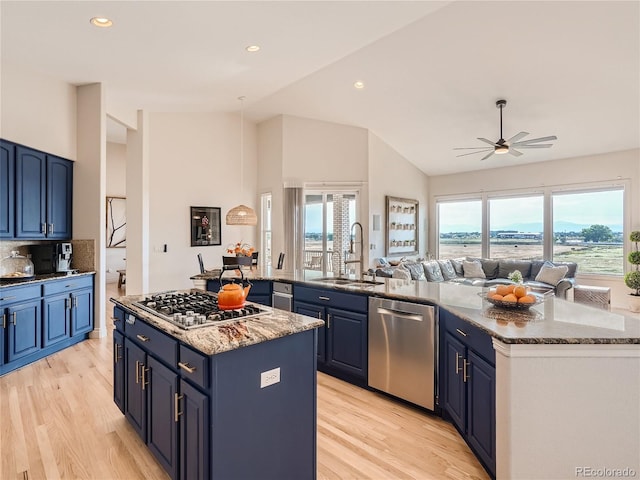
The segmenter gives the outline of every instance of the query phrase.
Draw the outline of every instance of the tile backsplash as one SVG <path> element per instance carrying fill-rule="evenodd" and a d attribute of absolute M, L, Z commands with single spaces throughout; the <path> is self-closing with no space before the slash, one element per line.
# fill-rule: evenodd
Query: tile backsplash
<path fill-rule="evenodd" d="M 73 255 L 71 267 L 82 272 L 90 271 L 94 271 L 96 263 L 95 250 L 95 239 L 87 240 L 72 240 Z M 0 242 L 0 259 L 9 256 L 11 251 L 17 250 L 21 256 L 29 256 L 29 245 L 59 243 L 48 241 L 27 241 L 9 240 Z"/>

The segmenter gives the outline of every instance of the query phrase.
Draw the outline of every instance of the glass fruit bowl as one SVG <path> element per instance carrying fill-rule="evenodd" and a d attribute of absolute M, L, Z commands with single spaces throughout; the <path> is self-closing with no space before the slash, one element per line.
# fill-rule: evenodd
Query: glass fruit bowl
<path fill-rule="evenodd" d="M 478 295 L 485 300 L 493 305 L 497 307 L 513 310 L 527 310 L 533 306 L 541 303 L 545 300 L 540 295 L 530 292 L 526 295 L 534 298 L 534 302 L 525 303 L 504 301 L 488 297 L 489 292 L 479 292 Z"/>
<path fill-rule="evenodd" d="M 34 278 L 34 265 L 30 259 L 20 255 L 18 251 L 12 251 L 10 255 L 4 258 L 0 262 L 0 279 L 4 281 L 18 281 Z"/>

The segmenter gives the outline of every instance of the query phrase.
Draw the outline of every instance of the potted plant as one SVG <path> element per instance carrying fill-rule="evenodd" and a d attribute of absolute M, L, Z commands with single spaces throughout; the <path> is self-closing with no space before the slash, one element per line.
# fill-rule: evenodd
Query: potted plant
<path fill-rule="evenodd" d="M 640 312 L 640 252 L 637 244 L 640 242 L 640 231 L 633 231 L 630 235 L 630 239 L 634 244 L 635 249 L 628 254 L 628 261 L 635 266 L 635 269 L 627 273 L 624 278 L 625 284 L 635 292 L 630 293 L 630 310 L 633 312 Z"/>

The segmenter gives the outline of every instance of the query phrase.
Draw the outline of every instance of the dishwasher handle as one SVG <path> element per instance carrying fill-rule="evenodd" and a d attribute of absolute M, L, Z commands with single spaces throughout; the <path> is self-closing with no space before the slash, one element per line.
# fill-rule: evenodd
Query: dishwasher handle
<path fill-rule="evenodd" d="M 400 318 L 417 321 L 423 321 L 423 316 L 419 314 L 412 313 L 394 309 L 381 307 L 377 307 L 377 312 L 384 315 L 389 315 Z"/>

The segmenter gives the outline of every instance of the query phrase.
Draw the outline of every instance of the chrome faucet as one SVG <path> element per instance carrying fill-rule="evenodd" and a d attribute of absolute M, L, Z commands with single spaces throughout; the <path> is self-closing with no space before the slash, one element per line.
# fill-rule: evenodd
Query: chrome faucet
<path fill-rule="evenodd" d="M 363 228 L 360 222 L 354 222 L 350 228 L 350 244 L 349 253 L 355 254 L 356 235 L 354 235 L 354 227 L 358 226 L 360 230 L 360 255 L 358 260 L 354 259 L 350 260 L 346 259 L 344 260 L 345 268 L 346 270 L 346 265 L 352 263 L 358 263 L 360 267 L 360 270 L 362 270 L 364 261 L 363 254 L 364 249 L 363 238 Z M 360 271 L 360 279 L 362 280 L 364 277 L 364 273 Z"/>

